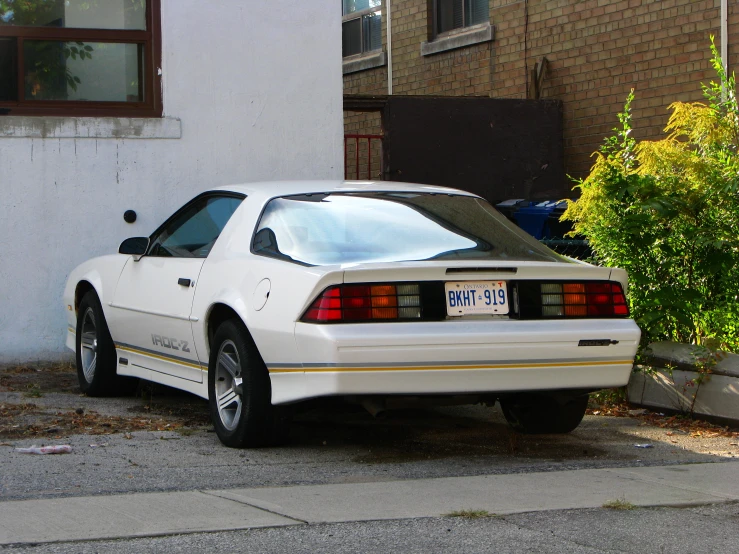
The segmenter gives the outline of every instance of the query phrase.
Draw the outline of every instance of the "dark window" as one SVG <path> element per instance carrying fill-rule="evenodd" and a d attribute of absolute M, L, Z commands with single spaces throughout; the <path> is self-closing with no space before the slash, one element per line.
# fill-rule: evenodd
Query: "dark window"
<path fill-rule="evenodd" d="M 197 199 L 186 206 L 176 214 L 161 228 L 154 235 L 149 255 L 160 257 L 183 257 L 206 258 L 226 224 L 241 203 L 242 199 L 237 197 L 205 196 Z"/>
<path fill-rule="evenodd" d="M 161 116 L 161 91 L 158 74 L 161 56 L 159 12 L 159 0 L 0 0 L 0 108 L 12 114 L 43 115 L 66 115 Z"/>
<path fill-rule="evenodd" d="M 379 193 L 336 193 L 281 197 L 270 201 L 260 219 L 251 247 L 255 253 L 308 265 L 327 265 L 349 263 L 392 262 L 423 260 L 483 260 L 566 261 L 510 222 L 483 199 L 469 196 L 402 192 Z"/>
<path fill-rule="evenodd" d="M 342 0 L 342 13 L 343 17 L 342 30 L 342 53 L 344 57 L 365 53 L 381 49 L 382 45 L 381 26 L 382 17 L 381 0 Z"/>
<path fill-rule="evenodd" d="M 15 68 L 17 59 L 16 48 L 16 43 L 14 39 L 6 38 L 0 38 L 0 76 L 5 77 L 0 79 L 0 102 L 15 99 L 17 92 L 17 72 Z"/>
<path fill-rule="evenodd" d="M 434 28 L 435 35 L 446 33 L 455 30 L 489 21 L 489 0 L 434 0 L 435 25 Z"/>

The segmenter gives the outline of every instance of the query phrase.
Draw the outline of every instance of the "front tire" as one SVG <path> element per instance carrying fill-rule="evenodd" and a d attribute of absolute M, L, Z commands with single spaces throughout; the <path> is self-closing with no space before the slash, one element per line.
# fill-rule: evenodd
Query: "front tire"
<path fill-rule="evenodd" d="M 76 336 L 76 362 L 78 379 L 81 391 L 89 396 L 96 397 L 130 394 L 137 387 L 138 381 L 134 378 L 118 376 L 116 372 L 117 367 L 116 350 L 107 325 L 99 298 L 94 290 L 90 290 L 83 297 L 78 308 Z"/>
<path fill-rule="evenodd" d="M 554 393 L 524 393 L 501 399 L 501 406 L 505 417 L 510 426 L 516 431 L 527 434 L 562 434 L 571 432 L 578 426 L 584 417 L 588 402 L 588 395 L 584 394 L 575 396 L 561 395 Z"/>
<path fill-rule="evenodd" d="M 245 326 L 240 321 L 230 320 L 223 323 L 216 331 L 211 347 L 208 376 L 208 393 L 210 414 L 218 437 L 224 445 L 236 448 L 257 447 L 273 444 L 281 437 L 276 428 L 280 419 L 271 403 L 271 387 L 268 370 Z"/>

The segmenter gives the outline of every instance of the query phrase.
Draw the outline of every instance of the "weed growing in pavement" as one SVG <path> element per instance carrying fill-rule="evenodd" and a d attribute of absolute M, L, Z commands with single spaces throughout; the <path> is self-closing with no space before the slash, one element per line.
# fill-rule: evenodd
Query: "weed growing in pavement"
<path fill-rule="evenodd" d="M 483 518 L 496 517 L 496 514 L 490 512 L 486 510 L 481 509 L 479 510 L 457 510 L 443 515 L 446 517 L 458 517 L 472 519 L 478 519 Z"/>
<path fill-rule="evenodd" d="M 31 383 L 27 388 L 24 394 L 25 397 L 34 398 L 39 398 L 43 397 L 40 386 L 36 383 Z"/>
<path fill-rule="evenodd" d="M 606 502 L 602 505 L 602 508 L 614 510 L 634 510 L 638 507 L 630 502 L 626 501 L 624 497 Z"/>
<path fill-rule="evenodd" d="M 189 436 L 193 435 L 196 431 L 195 429 L 183 427 L 184 428 L 178 428 L 174 431 L 183 436 Z"/>
<path fill-rule="evenodd" d="M 697 376 L 685 385 L 696 388 L 692 394 L 692 400 L 689 410 L 689 414 L 693 417 L 697 395 L 702 383 L 709 380 L 714 368 L 721 359 L 725 357 L 724 353 L 708 347 L 709 346 L 702 345 L 697 348 L 693 355 L 695 360 L 694 364 L 697 370 Z M 687 393 L 686 389 L 683 393 Z"/>
<path fill-rule="evenodd" d="M 589 403 L 591 407 L 604 408 L 619 405 L 626 401 L 626 388 L 623 387 L 606 389 L 590 393 Z"/>

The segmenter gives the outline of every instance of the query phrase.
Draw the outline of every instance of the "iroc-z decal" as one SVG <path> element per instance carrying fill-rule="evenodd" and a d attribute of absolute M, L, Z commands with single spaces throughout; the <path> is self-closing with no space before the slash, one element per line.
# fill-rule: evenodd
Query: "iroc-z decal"
<path fill-rule="evenodd" d="M 155 346 L 158 345 L 163 347 L 172 349 L 176 350 L 180 350 L 184 352 L 191 352 L 188 346 L 189 342 L 187 341 L 183 341 L 173 338 L 164 337 L 156 334 L 151 334 L 152 342 Z"/>

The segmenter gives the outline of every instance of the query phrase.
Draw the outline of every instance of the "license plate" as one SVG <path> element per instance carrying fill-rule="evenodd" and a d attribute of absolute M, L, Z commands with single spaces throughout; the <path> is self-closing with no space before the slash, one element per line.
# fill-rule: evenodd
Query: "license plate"
<path fill-rule="evenodd" d="M 456 316 L 486 314 L 509 314 L 509 308 L 506 281 L 463 281 L 461 282 L 446 282 L 445 286 L 447 310 L 448 316 Z"/>

